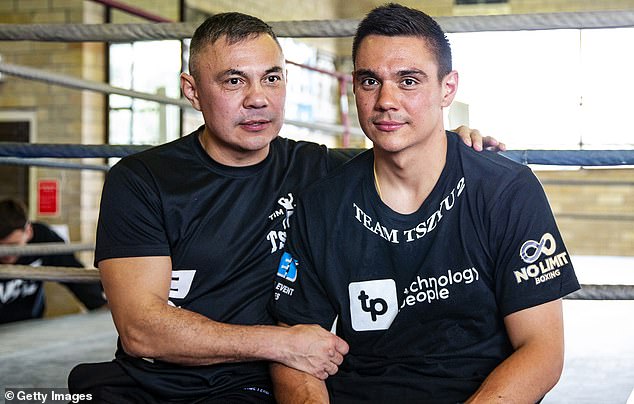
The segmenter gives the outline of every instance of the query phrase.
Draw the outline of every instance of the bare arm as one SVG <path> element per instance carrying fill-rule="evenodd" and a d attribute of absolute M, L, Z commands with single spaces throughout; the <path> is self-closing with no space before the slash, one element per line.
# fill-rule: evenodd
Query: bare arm
<path fill-rule="evenodd" d="M 452 131 L 457 133 L 465 144 L 473 147 L 474 150 L 479 151 L 485 149 L 495 151 L 506 151 L 506 146 L 505 144 L 490 136 L 482 136 L 479 130 L 470 128 L 464 125 L 462 125 Z"/>
<path fill-rule="evenodd" d="M 512 355 L 495 368 L 472 397 L 466 402 L 470 404 L 481 403 L 535 403 L 547 393 L 558 381 L 562 371 L 564 351 L 562 303 L 560 299 L 508 315 L 504 320 L 510 339 L 515 351 Z"/>
<path fill-rule="evenodd" d="M 282 404 L 325 404 L 329 403 L 329 398 L 326 387 L 325 382 L 321 379 L 301 371 L 291 368 L 279 363 L 272 363 L 270 366 L 270 371 L 273 382 L 274 392 L 277 403 Z M 338 367 L 334 366 L 329 369 L 328 374 L 333 375 L 338 371 Z M 279 325 L 288 327 L 284 323 Z"/>
<path fill-rule="evenodd" d="M 198 365 L 257 360 L 277 361 L 313 374 L 318 377 L 326 377 L 324 369 L 332 367 L 332 359 L 337 360 L 341 355 L 338 350 L 347 350 L 347 343 L 317 325 L 304 325 L 287 328 L 272 326 L 245 326 L 220 323 L 194 312 L 168 305 L 168 298 L 171 280 L 171 258 L 161 256 L 108 259 L 99 263 L 100 273 L 115 324 L 126 352 L 132 356 L 151 358 L 186 365 Z"/>

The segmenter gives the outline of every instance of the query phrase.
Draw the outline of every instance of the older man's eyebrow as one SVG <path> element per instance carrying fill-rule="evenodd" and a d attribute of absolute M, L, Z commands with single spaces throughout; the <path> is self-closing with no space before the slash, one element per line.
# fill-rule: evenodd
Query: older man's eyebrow
<path fill-rule="evenodd" d="M 248 74 L 244 71 L 237 69 L 230 68 L 222 72 L 217 75 L 217 78 L 220 79 L 230 76 L 238 76 L 246 78 Z M 283 68 L 279 66 L 273 66 L 265 71 L 265 75 L 272 73 L 281 73 L 283 72 Z"/>
<path fill-rule="evenodd" d="M 221 72 L 217 75 L 217 79 L 222 79 L 229 76 L 236 76 L 245 77 L 247 76 L 245 72 L 241 70 L 230 68 L 232 69 L 228 69 Z"/>
<path fill-rule="evenodd" d="M 281 73 L 285 70 L 280 66 L 274 66 L 266 70 L 266 74 L 275 73 Z"/>

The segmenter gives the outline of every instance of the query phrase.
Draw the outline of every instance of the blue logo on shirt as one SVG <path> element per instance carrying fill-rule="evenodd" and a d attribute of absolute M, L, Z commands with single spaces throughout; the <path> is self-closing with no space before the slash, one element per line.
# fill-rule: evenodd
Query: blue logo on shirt
<path fill-rule="evenodd" d="M 285 252 L 282 256 L 278 268 L 277 275 L 289 281 L 294 282 L 297 277 L 297 265 L 298 263 L 289 253 Z"/>

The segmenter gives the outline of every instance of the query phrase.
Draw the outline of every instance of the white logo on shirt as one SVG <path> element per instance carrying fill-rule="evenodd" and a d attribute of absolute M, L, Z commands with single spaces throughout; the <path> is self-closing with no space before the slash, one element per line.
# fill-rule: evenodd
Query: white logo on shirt
<path fill-rule="evenodd" d="M 170 298 L 177 298 L 181 299 L 186 297 L 189 292 L 195 276 L 196 270 L 172 270 L 172 277 L 169 295 Z"/>
<path fill-rule="evenodd" d="M 541 238 L 539 242 L 532 240 L 527 240 L 520 249 L 520 256 L 523 261 L 529 264 L 531 264 L 538 260 L 542 254 L 549 256 L 555 252 L 556 248 L 556 243 L 554 237 L 549 233 L 545 233 Z"/>
<path fill-rule="evenodd" d="M 388 329 L 398 312 L 398 304 L 396 290 L 396 285 L 394 279 L 383 279 L 377 280 L 349 283 L 349 297 L 352 328 L 356 331 L 360 331 L 383 330 Z"/>
<path fill-rule="evenodd" d="M 403 241 L 409 243 L 422 238 L 436 229 L 440 224 L 445 215 L 449 214 L 462 194 L 466 186 L 464 177 L 462 177 L 450 192 L 440 203 L 437 210 L 432 213 L 427 219 L 419 223 L 413 228 L 401 230 L 389 228 L 383 224 L 377 219 L 372 217 L 355 203 L 352 204 L 354 211 L 354 216 L 356 220 L 368 230 L 388 241 L 392 243 L 397 244 Z"/>
<path fill-rule="evenodd" d="M 287 196 L 280 197 L 277 202 L 281 207 L 268 216 L 270 220 L 274 220 L 280 216 L 285 215 L 282 224 L 283 230 L 272 230 L 267 234 L 266 238 L 271 244 L 271 253 L 274 253 L 279 250 L 283 249 L 286 239 L 286 231 L 290 225 L 290 218 L 294 212 L 294 198 L 292 193 L 288 193 Z"/>

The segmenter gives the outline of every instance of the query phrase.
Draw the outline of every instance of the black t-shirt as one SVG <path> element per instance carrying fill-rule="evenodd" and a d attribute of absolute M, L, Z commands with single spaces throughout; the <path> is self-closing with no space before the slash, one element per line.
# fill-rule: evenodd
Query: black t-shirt
<path fill-rule="evenodd" d="M 18 279 L 0 280 L 0 323 L 4 323 L 35 318 L 41 318 L 45 309 L 45 302 L 44 289 L 41 281 Z M 74 267 L 80 267 L 84 266 L 71 254 L 63 254 L 61 255 L 46 255 L 20 256 L 15 265 Z M 61 283 L 71 290 L 88 309 L 98 308 L 105 304 L 100 285 L 96 283 Z M 44 223 L 32 222 L 33 236 L 28 244 L 63 242 L 62 238 Z"/>
<path fill-rule="evenodd" d="M 273 319 L 266 309 L 275 273 L 271 270 L 280 259 L 290 218 L 293 213 L 296 193 L 324 175 L 332 167 L 340 165 L 345 159 L 341 154 L 328 151 L 324 146 L 278 138 L 271 143 L 269 155 L 264 161 L 249 167 L 230 167 L 219 164 L 208 156 L 198 141 L 199 131 L 167 144 L 124 158 L 110 170 L 104 186 L 97 232 L 95 262 L 115 257 L 170 256 L 172 261 L 172 285 L 169 295 L 170 304 L 196 312 L 216 321 L 233 324 L 274 324 Z M 185 397 L 269 384 L 267 363 L 258 362 L 189 367 L 162 362 L 132 358 L 119 349 L 116 358 L 144 388 L 163 397 Z"/>
<path fill-rule="evenodd" d="M 330 329 L 337 316 L 336 333 L 349 343 L 350 350 L 337 374 L 326 379 L 332 402 L 395 402 L 454 403 L 466 400 L 494 368 L 513 352 L 503 321 L 506 315 L 559 298 L 579 288 L 569 257 L 540 184 L 529 168 L 490 152 L 476 153 L 450 134 L 445 167 L 434 189 L 416 212 L 405 215 L 394 212 L 380 200 L 374 187 L 372 151 L 365 152 L 302 193 L 294 215 L 284 255 L 279 263 L 272 305 L 276 318 L 288 324 L 315 323 Z"/>

